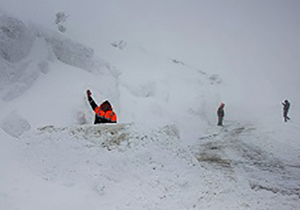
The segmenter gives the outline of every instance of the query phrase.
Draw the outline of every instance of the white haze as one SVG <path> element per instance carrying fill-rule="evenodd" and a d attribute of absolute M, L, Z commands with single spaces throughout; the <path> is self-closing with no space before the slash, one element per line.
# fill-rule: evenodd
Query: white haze
<path fill-rule="evenodd" d="M 183 1 L 179 0 L 173 1 L 139 1 L 135 0 L 125 1 L 114 0 L 110 1 L 56 1 L 46 2 L 29 0 L 25 1 L 3 0 L 1 4 L 3 8 L 17 15 L 31 19 L 49 27 L 54 27 L 54 15 L 58 11 L 63 11 L 70 16 L 68 20 L 68 35 L 96 49 L 103 57 L 107 56 L 103 46 L 109 41 L 123 39 L 129 43 L 133 40 L 139 47 L 149 45 L 154 49 L 164 55 L 172 56 L 183 60 L 204 70 L 220 73 L 225 78 L 229 71 L 242 77 L 242 82 L 243 87 L 253 86 L 253 81 L 256 81 L 255 90 L 251 90 L 247 94 L 255 98 L 255 94 L 263 93 L 260 99 L 264 102 L 270 96 L 270 92 L 278 92 L 273 100 L 293 97 L 293 93 L 299 88 L 298 81 L 300 74 L 298 69 L 299 63 L 299 13 L 300 3 L 296 1 L 282 1 L 278 0 L 272 1 Z M 251 101 L 245 97 L 247 104 Z"/>
<path fill-rule="evenodd" d="M 300 141 L 299 137 L 300 119 L 299 79 L 300 55 L 300 2 L 272 0 L 260 1 L 149 0 L 101 0 L 77 1 L 1 0 L 0 9 L 0 142 L 0 209 L 63 209 L 165 209 L 299 209 L 300 188 L 299 163 Z M 107 98 L 111 101 L 118 115 L 119 125 L 92 126 L 94 115 L 86 99 L 85 92 L 88 88 L 92 90 L 95 100 L 99 103 Z M 68 15 L 65 34 L 59 33 L 54 22 L 56 13 L 61 11 Z M 225 128 L 216 127 L 216 110 L 220 102 L 225 102 Z M 291 100 L 290 123 L 283 123 L 281 103 L 285 99 Z M 16 33 L 9 37 L 10 30 L 6 30 L 7 17 L 12 17 Z"/>

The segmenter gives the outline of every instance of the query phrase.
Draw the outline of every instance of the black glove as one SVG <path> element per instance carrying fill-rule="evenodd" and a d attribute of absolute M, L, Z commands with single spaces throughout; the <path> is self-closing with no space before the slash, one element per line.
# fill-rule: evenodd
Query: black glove
<path fill-rule="evenodd" d="M 91 97 L 92 94 L 90 90 L 87 90 L 86 92 L 88 97 Z"/>

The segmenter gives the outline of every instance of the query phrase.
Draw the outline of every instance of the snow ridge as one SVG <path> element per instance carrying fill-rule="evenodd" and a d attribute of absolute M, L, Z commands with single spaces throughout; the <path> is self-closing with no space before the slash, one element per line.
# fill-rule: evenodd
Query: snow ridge
<path fill-rule="evenodd" d="M 191 208 L 193 204 L 198 202 L 199 197 L 203 195 L 203 184 L 201 180 L 196 186 L 192 181 L 202 176 L 202 170 L 195 158 L 180 146 L 177 127 L 167 126 L 159 129 L 141 132 L 135 124 L 119 124 L 117 125 L 109 125 L 60 127 L 48 126 L 40 128 L 36 131 L 27 133 L 19 143 L 23 149 L 22 158 L 25 165 L 46 181 L 57 182 L 64 186 L 72 188 L 79 188 L 85 183 L 90 189 L 98 194 L 104 208 L 142 209 L 167 208 L 172 202 L 175 209 Z M 115 194 L 117 188 L 119 193 Z M 185 196 L 181 197 L 184 191 Z"/>
<path fill-rule="evenodd" d="M 0 76 L 0 90 L 1 96 L 4 101 L 10 101 L 20 96 L 28 90 L 35 82 L 40 77 L 40 73 L 47 74 L 51 69 L 50 64 L 58 60 L 68 65 L 82 69 L 96 75 L 100 75 L 108 80 L 108 83 L 113 83 L 119 73 L 116 69 L 103 60 L 99 58 L 95 55 L 94 50 L 70 39 L 56 32 L 44 29 L 45 28 L 32 24 L 27 24 L 16 18 L 0 13 L 0 65 L 1 69 Z"/>

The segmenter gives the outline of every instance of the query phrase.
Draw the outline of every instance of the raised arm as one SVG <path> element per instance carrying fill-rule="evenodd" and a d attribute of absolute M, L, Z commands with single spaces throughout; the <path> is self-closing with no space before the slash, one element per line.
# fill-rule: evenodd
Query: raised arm
<path fill-rule="evenodd" d="M 93 110 L 95 111 L 95 110 L 98 106 L 91 96 L 92 94 L 90 90 L 87 90 L 87 94 L 88 100 Z"/>

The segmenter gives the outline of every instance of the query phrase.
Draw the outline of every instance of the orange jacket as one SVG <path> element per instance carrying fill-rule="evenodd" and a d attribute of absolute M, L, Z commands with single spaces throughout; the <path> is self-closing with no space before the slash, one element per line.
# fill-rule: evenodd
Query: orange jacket
<path fill-rule="evenodd" d="M 95 108 L 95 112 L 97 116 L 101 118 L 112 122 L 112 123 L 116 123 L 117 121 L 117 117 L 116 113 L 111 110 L 103 111 L 101 108 L 101 106 L 99 106 Z"/>

